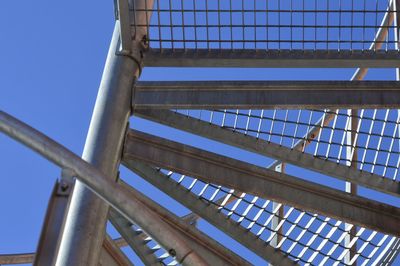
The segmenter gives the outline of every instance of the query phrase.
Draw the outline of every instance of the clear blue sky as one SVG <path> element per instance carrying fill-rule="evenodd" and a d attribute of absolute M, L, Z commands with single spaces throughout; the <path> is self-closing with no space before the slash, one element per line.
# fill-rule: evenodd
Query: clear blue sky
<path fill-rule="evenodd" d="M 82 152 L 114 24 L 113 1 L 13 1 L 7 0 L 0 3 L 0 108 L 45 133 L 78 154 Z M 0 134 L 0 254 L 32 252 L 36 247 L 49 197 L 54 183 L 60 173 L 59 169 L 21 145 Z M 354 69 L 330 70 L 290 70 L 246 69 L 182 69 L 144 69 L 142 80 L 218 80 L 247 79 L 254 80 L 285 79 L 289 76 L 293 79 L 350 79 Z M 134 119 L 132 123 L 135 128 L 141 128 L 159 135 L 169 135 L 171 138 L 181 140 L 189 136 L 172 131 L 162 132 L 160 127 Z M 394 70 L 371 71 L 368 79 L 394 79 Z M 216 149 L 212 143 L 198 140 L 197 145 L 210 150 Z M 238 159 L 249 160 L 246 154 L 235 154 Z M 251 157 L 259 164 L 264 164 L 261 158 Z M 138 181 L 137 186 L 149 189 L 146 185 Z"/>

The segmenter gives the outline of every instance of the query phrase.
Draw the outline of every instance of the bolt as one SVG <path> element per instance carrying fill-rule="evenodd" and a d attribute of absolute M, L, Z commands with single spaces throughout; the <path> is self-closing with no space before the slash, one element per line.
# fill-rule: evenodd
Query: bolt
<path fill-rule="evenodd" d="M 63 182 L 61 184 L 61 189 L 64 193 L 69 187 L 69 185 L 67 183 Z"/>
<path fill-rule="evenodd" d="M 146 45 L 148 44 L 148 40 L 146 35 L 144 35 L 142 39 L 143 44 Z"/>
<path fill-rule="evenodd" d="M 176 251 L 173 249 L 171 249 L 168 251 L 171 256 L 174 257 L 176 256 Z"/>

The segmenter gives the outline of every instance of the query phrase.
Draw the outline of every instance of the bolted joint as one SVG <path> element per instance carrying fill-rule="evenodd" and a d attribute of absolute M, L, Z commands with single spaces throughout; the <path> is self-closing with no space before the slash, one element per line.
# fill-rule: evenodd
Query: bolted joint
<path fill-rule="evenodd" d="M 69 196 L 71 192 L 73 187 L 73 183 L 71 183 L 65 180 L 61 179 L 58 183 L 57 192 L 57 196 Z"/>
<path fill-rule="evenodd" d="M 142 46 L 145 50 L 148 50 L 149 48 L 149 40 L 147 36 L 148 35 L 143 35 L 141 42 L 140 42 Z"/>
<path fill-rule="evenodd" d="M 74 171 L 70 169 L 65 169 L 67 168 L 63 169 L 61 173 L 61 177 L 58 183 L 57 195 L 62 196 L 69 196 L 72 190 L 74 182 L 74 176 L 76 175 Z"/>
<path fill-rule="evenodd" d="M 169 249 L 168 253 L 169 253 L 170 256 L 175 257 L 176 256 L 176 252 L 175 249 L 171 249 L 173 248 Z"/>
<path fill-rule="evenodd" d="M 66 191 L 69 187 L 69 184 L 68 184 L 63 181 L 60 182 L 60 187 L 62 191 Z"/>
<path fill-rule="evenodd" d="M 140 76 L 142 72 L 142 68 L 144 67 L 143 60 L 145 52 L 145 51 L 149 49 L 143 44 L 143 41 L 133 41 L 132 43 L 131 50 L 120 50 L 114 54 L 118 56 L 125 56 L 133 60 L 136 64 L 139 70 L 139 76 Z"/>

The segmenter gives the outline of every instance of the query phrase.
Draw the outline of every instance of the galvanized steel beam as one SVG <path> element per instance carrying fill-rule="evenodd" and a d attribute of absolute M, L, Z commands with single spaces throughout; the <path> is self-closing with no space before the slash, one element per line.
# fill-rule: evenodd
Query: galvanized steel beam
<path fill-rule="evenodd" d="M 400 54 L 397 50 L 382 51 L 350 50 L 346 51 L 328 50 L 263 50 L 209 49 L 163 49 L 151 49 L 146 53 L 144 61 L 145 66 L 152 67 L 229 67 L 252 68 L 359 68 L 391 68 L 400 67 Z"/>
<path fill-rule="evenodd" d="M 100 265 L 105 265 L 110 266 L 114 265 L 123 266 L 128 265 L 132 265 L 130 261 L 126 257 L 119 249 L 114 249 L 118 247 L 117 243 L 111 239 L 107 236 L 103 243 L 102 248 L 100 255 L 99 262 Z M 28 264 L 41 265 L 55 265 L 53 264 L 40 264 L 44 260 L 41 260 L 37 263 L 33 263 L 36 256 L 36 253 L 27 253 L 23 254 L 0 254 L 0 265 Z M 111 244 L 114 248 L 109 248 Z M 109 243 L 109 241 L 113 241 L 113 243 Z M 43 262 L 50 262 L 48 260 Z"/>
<path fill-rule="evenodd" d="M 129 99 L 135 78 L 139 73 L 139 67 L 133 59 L 127 56 L 117 55 L 120 47 L 120 35 L 119 24 L 116 23 L 99 90 L 82 158 L 107 175 L 112 181 L 116 177 L 124 134 L 130 113 Z M 97 265 L 105 233 L 105 226 L 107 218 L 108 206 L 79 181 L 77 181 L 74 188 L 66 220 L 56 264 L 65 265 Z"/>
<path fill-rule="evenodd" d="M 122 162 L 126 167 L 135 172 L 156 187 L 179 202 L 186 207 L 237 241 L 262 258 L 274 265 L 295 265 L 296 263 L 289 259 L 285 254 L 269 245 L 244 228 L 240 226 L 232 220 L 227 218 L 215 207 L 200 200 L 193 194 L 189 192 L 183 187 L 179 186 L 174 182 L 168 179 L 164 174 L 149 166 L 138 161 L 131 160 L 125 157 Z"/>
<path fill-rule="evenodd" d="M 400 217 L 400 209 L 392 206 L 374 201 L 344 192 L 302 180 L 298 178 L 220 155 L 137 131 L 129 129 L 124 147 L 123 160 L 138 160 L 186 175 L 200 179 L 206 182 L 217 184 L 254 195 L 287 204 L 300 209 L 328 216 L 333 218 L 393 235 L 400 236 L 400 228 L 398 224 Z"/>
<path fill-rule="evenodd" d="M 136 84 L 132 102 L 133 108 L 192 109 L 321 109 L 328 108 L 332 109 L 355 108 L 400 108 L 400 82 L 392 81 L 379 82 L 375 81 L 143 81 Z"/>
<path fill-rule="evenodd" d="M 35 253 L 23 253 L 19 254 L 1 254 L 0 257 L 0 265 L 7 264 L 11 265 L 16 264 L 26 264 L 33 263 L 34 257 L 35 257 Z"/>
<path fill-rule="evenodd" d="M 130 105 L 131 89 L 135 81 L 140 76 L 142 65 L 142 59 L 145 48 L 143 41 L 147 31 L 141 27 L 132 34 L 128 0 L 118 0 L 119 19 L 116 23 L 96 101 L 83 153 L 82 158 L 96 167 L 110 178 L 115 179 L 118 169 L 123 139 L 131 109 Z M 97 265 L 100 250 L 104 237 L 108 210 L 108 206 L 86 188 L 83 184 L 78 181 L 74 188 L 62 238 L 57 259 L 57 264 L 74 265 Z M 147 7 L 152 8 L 153 0 L 131 0 L 130 3 L 134 8 L 135 23 L 147 25 L 150 15 L 148 11 L 136 11 Z"/>
<path fill-rule="evenodd" d="M 102 251 L 100 255 L 99 262 L 99 266 L 133 266 L 133 264 L 129 259 L 120 249 L 111 238 L 109 235 L 106 235 L 102 247 Z"/>
<path fill-rule="evenodd" d="M 62 180 L 57 180 L 55 184 L 51 195 L 49 201 L 37 249 L 33 265 L 52 265 L 55 263 L 64 220 L 70 199 L 70 193 L 73 187 L 72 177 L 66 177 L 64 172 Z"/>
<path fill-rule="evenodd" d="M 146 246 L 146 242 L 132 229 L 132 223 L 125 218 L 116 211 L 111 209 L 109 213 L 109 220 L 121 235 L 125 239 L 127 243 L 131 248 L 138 256 L 145 265 L 159 265 L 159 261 L 157 257 L 153 254 L 149 247 Z"/>
<path fill-rule="evenodd" d="M 358 110 L 347 110 L 349 116 L 350 122 L 347 126 L 346 139 L 346 159 L 348 160 L 345 164 L 356 170 L 358 169 L 357 164 L 358 159 L 357 136 L 358 128 L 360 121 L 358 114 Z M 349 264 L 351 260 L 357 253 L 357 241 L 351 247 L 349 251 L 345 256 L 344 261 Z M 352 194 L 357 195 L 358 191 L 357 185 L 349 182 L 345 182 L 345 191 Z M 345 245 L 348 247 L 352 240 L 352 236 L 356 236 L 357 232 L 357 227 L 353 226 L 348 234 L 345 238 Z M 349 225 L 345 225 L 345 227 Z"/>
<path fill-rule="evenodd" d="M 316 158 L 310 154 L 304 153 L 298 150 L 285 147 L 272 142 L 268 142 L 251 136 L 225 129 L 215 125 L 167 110 L 136 110 L 135 115 L 166 125 L 217 141 L 240 148 L 245 150 L 276 159 L 282 162 L 284 162 L 317 172 L 372 189 L 399 197 L 400 195 L 400 183 L 378 175 L 361 171 L 350 167 L 333 162 Z"/>
<path fill-rule="evenodd" d="M 79 180 L 89 189 L 132 222 L 137 224 L 152 236 L 158 242 L 168 250 L 173 250 L 176 255 L 177 261 L 185 265 L 206 265 L 203 259 L 199 257 L 195 251 L 190 249 L 182 237 L 176 235 L 169 225 L 157 219 L 157 215 L 146 207 L 121 186 L 108 177 L 102 172 L 50 138 L 0 110 L 0 131 L 13 138 L 62 168 L 72 171 Z"/>
<path fill-rule="evenodd" d="M 0 265 L 7 264 L 5 265 L 22 264 L 32 264 L 34 261 L 36 254 L 37 253 L 22 253 L 18 254 L 0 254 Z M 126 244 L 125 240 L 121 238 L 116 238 L 118 239 L 111 240 L 115 243 L 113 245 L 119 248 L 125 246 L 126 246 Z M 107 245 L 103 241 L 102 251 L 100 256 L 104 256 L 102 255 L 107 252 L 104 246 Z M 104 240 L 107 241 L 107 238 Z"/>
<path fill-rule="evenodd" d="M 196 250 L 201 257 L 210 265 L 251 265 L 247 261 L 232 252 L 201 232 L 195 227 L 187 223 L 168 210 L 164 208 L 132 187 L 122 181 L 120 181 L 125 189 L 129 191 L 133 196 L 137 198 L 148 208 L 154 211 L 159 217 L 159 219 L 164 221 L 172 227 L 178 235 L 182 236 L 191 248 L 192 250 Z M 116 218 L 121 217 L 120 220 L 124 218 L 114 212 L 110 212 L 110 218 Z"/>
<path fill-rule="evenodd" d="M 114 3 L 116 4 L 116 9 L 118 13 L 118 17 L 117 17 L 119 25 L 120 31 L 120 38 L 121 50 L 125 53 L 130 53 L 132 49 L 132 42 L 131 27 L 130 23 L 131 23 L 130 17 L 129 4 L 128 0 L 118 0 Z"/>

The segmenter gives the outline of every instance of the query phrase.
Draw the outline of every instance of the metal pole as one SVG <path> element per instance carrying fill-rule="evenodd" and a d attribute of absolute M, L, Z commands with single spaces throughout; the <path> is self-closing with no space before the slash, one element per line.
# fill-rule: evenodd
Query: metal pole
<path fill-rule="evenodd" d="M 357 133 L 359 120 L 358 119 L 358 110 L 352 109 L 348 109 L 348 119 L 350 120 L 347 127 L 346 138 L 346 165 L 347 165 L 354 169 L 358 169 L 357 166 L 358 155 L 357 140 Z M 355 243 L 349 248 L 349 252 L 346 255 L 344 259 L 345 263 L 349 263 L 357 252 L 357 243 Z M 350 182 L 345 182 L 345 191 L 353 195 L 357 195 L 357 185 Z M 355 224 L 351 229 L 348 236 L 346 236 L 345 241 L 345 245 L 347 246 L 352 242 L 352 238 L 356 236 L 357 230 Z M 345 224 L 346 229 L 349 224 Z M 355 263 L 352 265 L 356 265 L 356 261 Z"/>
<path fill-rule="evenodd" d="M 270 244 L 272 247 L 277 248 L 278 244 L 280 241 L 282 237 L 282 229 L 278 229 L 277 228 L 283 217 L 284 213 L 284 206 L 279 206 L 282 205 L 278 202 L 272 202 L 272 209 L 273 213 L 277 208 L 279 208 L 276 214 L 272 220 L 271 223 L 271 234 L 272 234 L 277 230 L 277 231 L 271 241 Z M 281 163 L 274 167 L 274 170 L 281 173 L 284 172 L 285 163 L 281 162 Z M 268 265 L 272 266 L 274 265 L 270 264 Z"/>
<path fill-rule="evenodd" d="M 138 66 L 134 60 L 127 56 L 117 56 L 119 49 L 119 27 L 116 23 L 106 62 L 86 142 L 82 158 L 111 178 L 116 178 L 123 139 L 130 113 L 130 96 L 135 77 L 139 74 Z M 108 206 L 79 181 L 77 181 L 74 188 L 71 201 L 66 219 L 57 260 L 57 265 L 97 265 L 104 237 L 108 210 Z"/>
<path fill-rule="evenodd" d="M 172 254 L 176 255 L 177 261 L 184 265 L 207 265 L 202 258 L 199 257 L 196 252 L 190 249 L 185 241 L 180 235 L 176 235 L 169 225 L 164 222 L 159 220 L 157 215 L 151 210 L 141 203 L 140 200 L 123 188 L 121 185 L 114 182 L 98 169 L 85 161 L 58 143 L 36 130 L 0 110 L 0 131 L 25 145 L 40 154 L 48 160 L 65 169 L 71 170 L 79 180 L 94 192 L 100 200 L 102 199 L 112 207 L 117 210 L 131 222 L 136 224 L 149 234 L 167 250 Z M 78 265 L 82 265 L 81 261 L 77 261 Z M 57 261 L 55 265 L 61 265 Z"/>
<path fill-rule="evenodd" d="M 278 202 L 273 202 L 272 205 L 272 211 L 276 210 L 276 208 L 279 208 L 271 222 L 271 230 L 274 231 L 275 231 L 280 222 L 282 217 L 283 217 L 283 210 L 284 206 L 279 206 L 282 205 Z M 278 230 L 278 231 L 272 239 L 270 243 L 272 246 L 276 248 L 280 240 L 281 236 L 280 234 L 282 230 Z M 281 163 L 274 168 L 274 169 L 276 172 L 283 173 L 284 171 L 285 163 Z M 272 231 L 271 234 L 273 233 Z"/>

